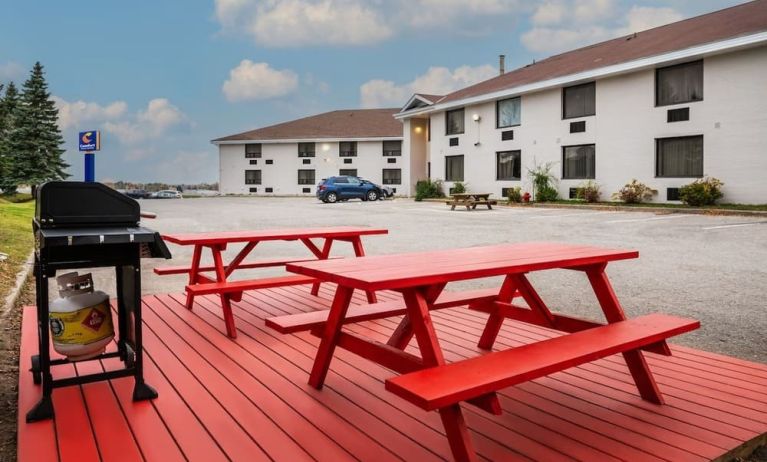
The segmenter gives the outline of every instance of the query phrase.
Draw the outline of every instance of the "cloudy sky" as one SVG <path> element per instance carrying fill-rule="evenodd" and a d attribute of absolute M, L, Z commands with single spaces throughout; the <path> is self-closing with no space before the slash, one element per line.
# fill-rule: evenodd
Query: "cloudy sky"
<path fill-rule="evenodd" d="M 70 173 L 77 179 L 82 178 L 82 161 L 75 144 L 78 130 L 102 129 L 102 150 L 97 159 L 97 178 L 142 181 L 192 182 L 217 180 L 217 154 L 209 139 L 329 110 L 364 107 L 399 107 L 416 91 L 441 94 L 496 75 L 498 54 L 507 54 L 507 70 L 562 51 L 741 3 L 737 0 L 327 0 L 161 0 L 105 1 L 11 0 L 5 3 L 0 18 L 0 82 L 23 81 L 35 61 L 44 63 L 51 91 L 60 109 L 60 124 L 67 142 L 67 159 L 72 165 Z"/>

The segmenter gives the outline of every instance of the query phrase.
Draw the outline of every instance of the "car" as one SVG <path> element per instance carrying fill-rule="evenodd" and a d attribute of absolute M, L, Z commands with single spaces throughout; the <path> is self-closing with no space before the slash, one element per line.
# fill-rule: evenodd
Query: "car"
<path fill-rule="evenodd" d="M 180 192 L 173 190 L 162 190 L 152 194 L 152 198 L 163 199 L 179 199 L 184 198 Z"/>
<path fill-rule="evenodd" d="M 316 197 L 323 202 L 328 203 L 332 203 L 357 198 L 366 201 L 375 201 L 382 197 L 383 193 L 381 187 L 367 180 L 354 176 L 334 176 L 322 180 L 317 187 Z"/>
<path fill-rule="evenodd" d="M 149 198 L 152 194 L 142 189 L 134 189 L 130 190 L 127 190 L 123 193 L 129 197 L 136 199 L 142 199 Z"/>

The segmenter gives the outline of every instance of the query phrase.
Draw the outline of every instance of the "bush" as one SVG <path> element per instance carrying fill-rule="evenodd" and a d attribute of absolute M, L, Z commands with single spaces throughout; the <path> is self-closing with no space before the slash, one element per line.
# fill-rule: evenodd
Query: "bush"
<path fill-rule="evenodd" d="M 429 198 L 440 198 L 444 197 L 442 180 L 437 179 L 433 181 L 427 179 L 416 182 L 416 195 L 415 200 L 418 201 Z"/>
<path fill-rule="evenodd" d="M 712 177 L 704 177 L 680 188 L 679 195 L 682 202 L 691 206 L 696 206 L 713 205 L 719 199 L 724 196 L 721 190 L 723 183 L 719 180 Z"/>
<path fill-rule="evenodd" d="M 577 189 L 577 198 L 585 201 L 589 203 L 593 203 L 598 202 L 601 193 L 599 184 L 593 181 L 594 180 L 590 180 L 580 185 Z"/>
<path fill-rule="evenodd" d="M 535 164 L 534 168 L 526 170 L 533 185 L 534 193 L 534 200 L 541 202 L 554 201 L 558 199 L 558 192 L 555 186 L 557 179 L 551 171 L 553 169 L 554 163 L 549 162 L 541 165 Z"/>
<path fill-rule="evenodd" d="M 624 186 L 621 190 L 613 194 L 614 199 L 619 199 L 626 203 L 640 203 L 652 199 L 653 196 L 657 194 L 657 191 L 642 183 L 637 181 L 636 179 L 632 179 L 632 181 Z"/>
<path fill-rule="evenodd" d="M 523 200 L 522 199 L 521 187 L 516 187 L 512 188 L 509 188 L 507 192 L 507 198 L 509 203 L 519 203 Z"/>
<path fill-rule="evenodd" d="M 464 193 L 468 190 L 467 189 L 465 184 L 459 181 L 453 183 L 453 187 L 451 188 L 450 189 L 450 193 L 453 194 L 460 194 Z"/>

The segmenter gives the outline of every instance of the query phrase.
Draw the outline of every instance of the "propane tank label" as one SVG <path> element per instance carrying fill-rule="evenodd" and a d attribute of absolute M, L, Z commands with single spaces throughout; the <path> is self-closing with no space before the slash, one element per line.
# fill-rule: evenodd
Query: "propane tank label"
<path fill-rule="evenodd" d="M 85 345 L 99 341 L 110 336 L 114 333 L 110 309 L 106 301 L 98 304 L 83 308 L 73 312 L 65 313 L 59 313 L 51 312 L 49 319 L 51 331 L 54 342 L 61 344 Z"/>

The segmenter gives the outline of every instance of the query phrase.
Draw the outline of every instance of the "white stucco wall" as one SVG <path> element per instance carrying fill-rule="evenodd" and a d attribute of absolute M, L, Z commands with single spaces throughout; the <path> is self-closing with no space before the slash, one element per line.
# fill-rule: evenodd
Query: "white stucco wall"
<path fill-rule="evenodd" d="M 655 138 L 695 135 L 704 135 L 704 174 L 725 182 L 723 202 L 767 203 L 767 53 L 767 46 L 711 57 L 704 59 L 704 101 L 661 107 L 654 107 L 655 73 L 649 70 L 598 80 L 596 84 L 596 116 L 562 120 L 561 89 L 548 90 L 522 96 L 521 126 L 502 129 L 495 129 L 495 102 L 465 107 L 465 133 L 459 136 L 459 146 L 449 146 L 445 130 L 444 113 L 432 114 L 432 132 L 429 150 L 432 178 L 445 178 L 445 156 L 464 154 L 464 179 L 470 191 L 492 192 L 499 198 L 503 187 L 520 186 L 525 190 L 532 190 L 525 171 L 536 163 L 555 162 L 554 173 L 562 178 L 562 146 L 594 143 L 596 147 L 596 181 L 601 187 L 603 200 L 634 178 L 660 191 L 654 201 L 666 202 L 666 188 L 683 186 L 694 180 L 689 178 L 655 178 Z M 495 152 L 519 149 L 522 154 L 522 181 L 495 181 Z M 690 121 L 666 123 L 667 109 L 690 107 Z M 560 197 L 568 197 L 569 188 L 578 186 L 585 180 L 562 180 L 559 184 Z M 586 133 L 569 134 L 570 121 L 586 120 Z M 501 141 L 501 131 L 514 129 L 514 140 Z M 474 113 L 481 115 L 479 124 L 471 119 Z"/>
<path fill-rule="evenodd" d="M 357 157 L 339 157 L 339 141 L 317 140 L 315 150 L 315 158 L 298 158 L 298 144 L 294 142 L 288 143 L 262 142 L 262 157 L 257 159 L 245 158 L 245 144 L 225 144 L 219 145 L 220 190 L 222 194 L 289 195 L 313 195 L 316 190 L 316 185 L 323 178 L 339 175 L 339 169 L 357 169 L 357 175 L 382 185 L 383 168 L 401 168 L 402 183 L 398 185 L 385 185 L 396 189 L 398 195 L 410 195 L 409 179 L 410 165 L 403 142 L 402 156 L 386 157 L 382 155 L 382 141 L 357 141 Z M 298 169 L 315 169 L 315 183 L 311 185 L 298 185 Z M 260 185 L 245 185 L 245 170 L 261 170 L 262 181 Z M 257 165 L 250 165 L 250 160 L 257 160 Z M 273 188 L 271 193 L 266 193 L 266 188 Z M 387 159 L 395 159 L 395 163 L 389 163 Z M 257 188 L 257 192 L 250 192 L 250 188 Z M 304 159 L 309 159 L 309 164 L 303 164 Z M 266 160 L 272 160 L 273 164 L 267 165 Z M 350 159 L 352 163 L 345 163 L 344 159 Z M 308 193 L 303 192 L 304 188 L 310 188 Z"/>

